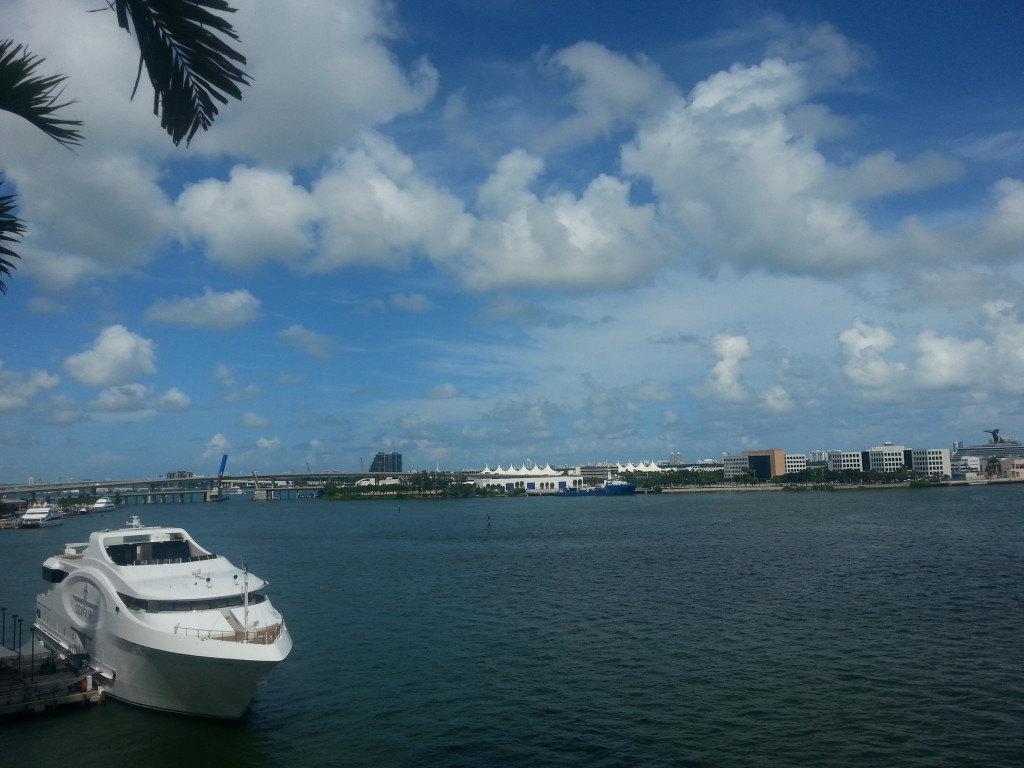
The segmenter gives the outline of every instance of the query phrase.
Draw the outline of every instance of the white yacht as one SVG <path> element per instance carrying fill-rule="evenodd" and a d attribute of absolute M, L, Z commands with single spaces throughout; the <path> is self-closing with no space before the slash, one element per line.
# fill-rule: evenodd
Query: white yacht
<path fill-rule="evenodd" d="M 36 502 L 29 506 L 18 522 L 18 528 L 34 528 L 49 527 L 63 524 L 64 520 L 62 513 L 56 505 L 43 502 Z"/>
<path fill-rule="evenodd" d="M 109 696 L 147 708 L 208 717 L 238 718 L 245 712 L 261 680 L 291 652 L 292 640 L 282 617 L 263 592 L 268 583 L 203 548 L 182 528 L 143 526 L 135 515 L 125 528 L 92 533 L 87 543 L 66 544 L 63 552 L 44 561 L 42 571 L 48 590 L 37 596 L 37 630 L 48 647 L 62 655 L 84 654 L 102 677 Z"/>
<path fill-rule="evenodd" d="M 101 512 L 116 510 L 116 504 L 110 497 L 100 497 L 96 502 L 91 505 L 91 512 Z"/>

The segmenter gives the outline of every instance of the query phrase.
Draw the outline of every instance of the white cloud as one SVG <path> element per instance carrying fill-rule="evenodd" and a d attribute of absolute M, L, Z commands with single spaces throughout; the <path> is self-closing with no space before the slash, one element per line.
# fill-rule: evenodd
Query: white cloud
<path fill-rule="evenodd" d="M 325 272 L 356 264 L 371 264 L 393 269 L 406 266 L 411 258 L 422 253 L 433 258 L 444 258 L 452 251 L 462 247 L 468 236 L 472 222 L 458 198 L 418 174 L 412 160 L 390 140 L 367 132 L 353 148 L 339 152 L 328 169 L 313 185 L 312 192 L 320 208 L 320 250 L 305 267 L 314 272 Z"/>
<path fill-rule="evenodd" d="M 0 412 L 20 411 L 27 409 L 38 395 L 45 390 L 55 388 L 60 382 L 60 378 L 41 370 L 34 369 L 27 372 L 8 371 L 3 369 L 3 362 L 0 360 Z"/>
<path fill-rule="evenodd" d="M 180 196 L 177 203 L 182 219 L 192 236 L 203 241 L 207 258 L 230 267 L 243 268 L 270 261 L 293 263 L 305 256 L 314 245 L 309 228 L 317 213 L 317 206 L 306 190 L 296 184 L 288 173 L 236 165 L 231 171 L 229 181 L 209 179 L 189 186 Z"/>
<path fill-rule="evenodd" d="M 393 3 L 368 0 L 311 3 L 304 0 L 251 0 L 231 20 L 240 35 L 248 61 L 246 69 L 253 78 L 253 86 L 245 89 L 242 102 L 225 106 L 216 128 L 196 144 L 200 150 L 248 155 L 275 166 L 308 165 L 354 139 L 361 131 L 422 109 L 436 94 L 439 72 L 425 59 L 418 59 L 405 71 L 386 45 L 400 33 Z"/>
<path fill-rule="evenodd" d="M 147 418 L 159 411 L 166 412 L 180 412 L 188 410 L 191 406 L 191 399 L 178 388 L 172 388 L 154 397 L 154 389 L 150 386 L 134 383 L 109 387 L 101 391 L 98 397 L 91 404 L 95 409 L 111 413 L 133 414 L 133 418 Z"/>
<path fill-rule="evenodd" d="M 780 414 L 791 413 L 796 409 L 796 405 L 793 400 L 790 393 L 782 386 L 775 385 L 768 388 L 764 393 L 761 400 L 762 405 L 769 413 Z"/>
<path fill-rule="evenodd" d="M 221 329 L 235 328 L 256 321 L 260 316 L 260 300 L 244 289 L 227 292 L 218 292 L 207 289 L 201 296 L 168 300 L 158 300 L 146 311 L 146 319 L 153 321 L 172 324 Z"/>
<path fill-rule="evenodd" d="M 707 398 L 727 402 L 739 403 L 746 402 L 749 398 L 743 384 L 742 375 L 742 362 L 751 356 L 752 352 L 749 340 L 746 336 L 736 336 L 718 333 L 712 340 L 711 351 L 719 359 L 710 370 L 702 388 L 697 392 Z"/>
<path fill-rule="evenodd" d="M 252 412 L 245 412 L 240 417 L 239 422 L 240 426 L 247 428 L 263 428 L 269 426 L 270 422 L 267 418 L 258 415 Z"/>
<path fill-rule="evenodd" d="M 186 394 L 176 387 L 172 387 L 158 397 L 154 404 L 157 410 L 168 412 L 180 412 L 188 410 L 191 406 L 191 400 Z"/>
<path fill-rule="evenodd" d="M 885 353 L 895 345 L 896 340 L 892 333 L 881 327 L 871 326 L 857 318 L 853 327 L 842 332 L 838 337 L 845 360 L 842 367 L 843 372 L 854 386 L 873 389 L 885 388 L 894 386 L 907 370 L 906 364 L 896 362 L 890 362 L 885 359 Z"/>
<path fill-rule="evenodd" d="M 435 309 L 435 305 L 421 293 L 414 292 L 392 294 L 390 298 L 390 303 L 394 307 L 417 313 L 424 313 L 429 312 Z"/>
<path fill-rule="evenodd" d="M 109 387 L 127 383 L 139 376 L 156 372 L 156 343 L 130 331 L 120 324 L 107 327 L 101 332 L 89 350 L 67 358 L 64 363 L 64 368 L 70 376 L 83 385 L 95 387 Z"/>
<path fill-rule="evenodd" d="M 328 359 L 331 355 L 334 344 L 330 338 L 322 334 L 306 329 L 297 323 L 275 334 L 280 340 L 299 349 L 309 357 L 322 360 Z"/>
<path fill-rule="evenodd" d="M 205 463 L 216 458 L 219 461 L 223 454 L 230 454 L 232 449 L 231 444 L 227 437 L 221 433 L 216 433 L 206 444 L 203 452 L 199 458 Z"/>
<path fill-rule="evenodd" d="M 466 286 L 483 291 L 509 287 L 540 287 L 573 291 L 635 285 L 646 281 L 654 270 L 668 261 L 673 242 L 658 224 L 653 205 L 631 205 L 629 184 L 606 174 L 592 180 L 580 197 L 563 191 L 539 198 L 530 189 L 543 171 L 543 161 L 518 149 L 502 158 L 497 168 L 478 191 L 478 203 L 481 213 L 469 251 L 454 258 L 450 266 Z"/>
<path fill-rule="evenodd" d="M 641 55 L 634 60 L 609 51 L 605 46 L 592 42 L 580 42 L 552 54 L 550 62 L 556 72 L 563 73 L 579 84 L 566 98 L 577 112 L 562 121 L 539 140 L 542 147 L 589 141 L 624 124 L 632 123 L 659 108 L 665 100 L 677 94 L 676 88 L 667 79 L 659 67 Z"/>
<path fill-rule="evenodd" d="M 139 384 L 125 384 L 104 389 L 93 403 L 94 407 L 100 410 L 115 412 L 137 411 L 147 407 L 146 401 L 152 391 L 151 387 Z"/>
<path fill-rule="evenodd" d="M 918 356 L 914 365 L 915 378 L 918 386 L 933 389 L 944 389 L 968 387 L 982 380 L 988 373 L 987 359 L 988 351 L 984 342 L 978 339 L 964 342 L 949 336 L 942 337 L 930 330 L 921 334 L 914 343 Z"/>

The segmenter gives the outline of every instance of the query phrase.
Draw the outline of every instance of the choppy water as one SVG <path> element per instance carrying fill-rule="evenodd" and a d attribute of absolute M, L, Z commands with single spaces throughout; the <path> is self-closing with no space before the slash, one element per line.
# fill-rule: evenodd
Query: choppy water
<path fill-rule="evenodd" d="M 276 670 L 243 722 L 227 724 L 154 714 L 112 703 L 26 720 L 0 721 L 0 757 L 5 765 L 121 766 L 547 766 L 573 768 L 720 766 L 1020 766 L 1024 761 L 1024 488 L 1014 487 L 821 493 L 676 494 L 651 497 L 340 503 L 309 501 L 142 507 L 144 523 L 183 525 L 205 545 L 270 580 L 273 603 L 285 613 L 296 644 L 292 656 Z M 125 515 L 72 519 L 59 529 L 0 532 L 0 603 L 24 615 L 32 610 L 41 560 L 65 541 L 82 540 L 94 526 L 114 527 Z"/>

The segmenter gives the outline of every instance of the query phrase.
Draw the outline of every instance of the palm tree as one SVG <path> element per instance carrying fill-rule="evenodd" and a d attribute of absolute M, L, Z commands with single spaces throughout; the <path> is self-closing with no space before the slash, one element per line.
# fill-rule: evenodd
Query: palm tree
<path fill-rule="evenodd" d="M 229 98 L 242 99 L 240 86 L 249 84 L 249 78 L 241 68 L 247 60 L 223 39 L 239 40 L 232 26 L 220 15 L 236 12 L 225 0 L 108 0 L 108 7 L 114 11 L 119 27 L 134 35 L 141 51 L 133 97 L 144 67 L 154 90 L 154 111 L 174 144 L 189 143 L 199 130 L 208 130 L 218 112 L 217 102 L 225 104 Z M 0 40 L 0 109 L 20 116 L 69 149 L 81 143 L 80 121 L 58 118 L 56 113 L 74 102 L 60 100 L 65 75 L 41 76 L 35 73 L 43 60 L 10 40 Z M 0 194 L 0 292 L 7 291 L 3 280 L 14 268 L 11 258 L 21 258 L 9 245 L 19 242 L 26 226 L 15 214 L 16 196 Z"/>

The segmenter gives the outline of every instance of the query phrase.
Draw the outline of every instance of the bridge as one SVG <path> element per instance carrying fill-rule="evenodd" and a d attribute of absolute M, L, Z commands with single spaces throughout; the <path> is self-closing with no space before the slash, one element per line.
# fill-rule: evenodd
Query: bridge
<path fill-rule="evenodd" d="M 154 478 L 131 480 L 75 480 L 50 483 L 0 485 L 0 495 L 6 500 L 32 501 L 72 496 L 117 496 L 127 504 L 172 503 L 185 503 L 210 501 L 219 483 L 222 491 L 236 489 L 259 491 L 274 491 L 318 489 L 331 482 L 341 485 L 349 485 L 361 479 L 371 479 L 378 482 L 387 478 L 404 478 L 416 473 L 412 472 L 353 472 L 332 471 L 317 473 L 270 473 L 266 474 L 194 476 L 185 478 Z"/>

